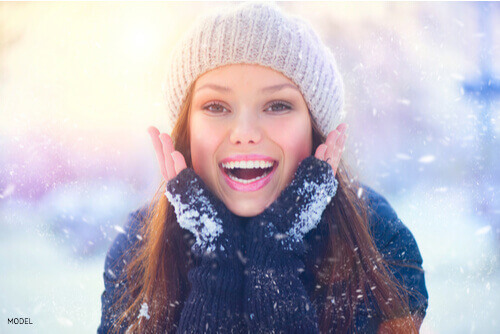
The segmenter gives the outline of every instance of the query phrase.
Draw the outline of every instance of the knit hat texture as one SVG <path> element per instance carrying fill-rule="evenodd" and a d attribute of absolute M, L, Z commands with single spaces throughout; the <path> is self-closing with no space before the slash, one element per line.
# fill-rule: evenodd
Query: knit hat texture
<path fill-rule="evenodd" d="M 274 3 L 245 2 L 223 11 L 219 10 L 203 17 L 185 34 L 174 48 L 170 57 L 165 84 L 166 99 L 171 127 L 176 122 L 190 86 L 199 76 L 215 68 L 231 64 L 257 64 L 268 67 L 280 72 L 293 81 L 300 90 L 315 122 L 324 135 L 329 134 L 344 118 L 343 106 L 344 92 L 342 79 L 337 69 L 335 58 L 327 46 L 323 44 L 309 23 L 297 17 L 284 14 Z"/>

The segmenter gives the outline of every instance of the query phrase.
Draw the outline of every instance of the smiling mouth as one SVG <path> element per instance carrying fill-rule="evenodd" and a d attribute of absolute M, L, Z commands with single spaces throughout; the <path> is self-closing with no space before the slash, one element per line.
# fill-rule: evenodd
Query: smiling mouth
<path fill-rule="evenodd" d="M 252 183 L 264 178 L 275 169 L 277 165 L 276 161 L 250 160 L 246 161 L 233 161 L 219 164 L 221 169 L 231 180 L 243 184 L 247 184 Z"/>

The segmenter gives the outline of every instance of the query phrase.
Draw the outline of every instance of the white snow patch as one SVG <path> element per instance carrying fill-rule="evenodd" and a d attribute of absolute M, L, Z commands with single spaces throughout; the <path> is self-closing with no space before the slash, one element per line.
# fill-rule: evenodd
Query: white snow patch
<path fill-rule="evenodd" d="M 181 194 L 172 194 L 167 190 L 165 194 L 175 210 L 178 222 L 181 227 L 190 231 L 195 235 L 196 239 L 195 244 L 199 246 L 202 250 L 209 252 L 215 251 L 215 239 L 223 233 L 222 222 L 219 218 L 215 209 L 209 199 L 197 185 L 196 180 L 192 180 L 188 188 L 190 190 L 188 194 L 182 194 L 189 199 L 187 203 L 181 203 Z"/>
<path fill-rule="evenodd" d="M 406 99 L 398 99 L 397 102 L 398 103 L 405 105 L 410 105 L 411 101 L 410 103 L 410 100 Z"/>
<path fill-rule="evenodd" d="M 435 160 L 435 156 L 431 155 L 424 155 L 426 156 L 422 156 L 418 161 L 421 163 L 430 163 L 434 161 Z"/>
<path fill-rule="evenodd" d="M 410 156 L 407 154 L 401 153 L 397 153 L 396 156 L 397 159 L 404 160 L 411 160 L 411 156 Z"/>
<path fill-rule="evenodd" d="M 125 230 L 120 226 L 116 225 L 115 224 L 114 229 L 120 233 L 126 234 L 124 233 L 126 233 Z"/>
<path fill-rule="evenodd" d="M 150 315 L 148 313 L 148 305 L 147 303 L 143 303 L 141 306 L 140 312 L 138 316 L 138 318 L 144 317 L 148 320 L 150 319 Z"/>
<path fill-rule="evenodd" d="M 491 231 L 491 225 L 486 225 L 488 226 L 485 226 L 481 228 L 476 230 L 475 235 L 483 235 Z"/>
<path fill-rule="evenodd" d="M 114 272 L 110 269 L 108 269 L 108 272 L 113 279 L 116 279 L 116 276 Z"/>
<path fill-rule="evenodd" d="M 320 220 L 324 210 L 331 200 L 331 198 L 336 192 L 338 184 L 338 180 L 334 179 L 332 183 L 325 183 L 319 184 L 315 182 L 311 182 L 305 181 L 303 186 L 299 190 L 297 195 L 302 196 L 311 197 L 306 200 L 307 206 L 296 215 L 297 220 L 291 229 L 286 233 L 297 240 L 302 238 L 305 234 L 315 227 Z"/>

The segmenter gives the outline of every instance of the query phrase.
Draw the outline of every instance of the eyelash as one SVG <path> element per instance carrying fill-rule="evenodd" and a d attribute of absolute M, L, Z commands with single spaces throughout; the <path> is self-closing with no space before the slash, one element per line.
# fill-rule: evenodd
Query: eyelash
<path fill-rule="evenodd" d="M 283 101 L 273 101 L 266 110 L 275 106 L 283 106 L 284 108 L 285 109 L 274 111 L 270 111 L 273 112 L 278 112 L 276 113 L 284 112 L 288 110 L 292 109 L 292 106 L 287 103 Z M 222 108 L 226 110 L 229 110 L 221 104 L 217 102 L 211 102 L 202 109 L 217 113 L 219 112 L 209 110 L 210 107 L 217 107 Z"/>
<path fill-rule="evenodd" d="M 288 110 L 292 109 L 291 105 L 283 101 L 279 101 L 273 101 L 270 105 L 268 109 L 278 105 L 284 106 L 286 108 L 275 112 L 284 112 Z"/>
<path fill-rule="evenodd" d="M 227 110 L 227 108 L 225 108 L 222 104 L 215 102 L 210 102 L 209 104 L 204 107 L 203 108 L 203 109 L 211 112 L 216 112 L 208 109 L 211 107 L 219 107 Z"/>

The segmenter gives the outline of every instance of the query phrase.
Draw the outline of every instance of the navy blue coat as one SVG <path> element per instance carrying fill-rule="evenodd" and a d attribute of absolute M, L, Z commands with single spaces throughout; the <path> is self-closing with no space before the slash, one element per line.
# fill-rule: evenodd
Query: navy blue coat
<path fill-rule="evenodd" d="M 375 244 L 382 255 L 389 263 L 399 263 L 403 265 L 391 265 L 390 269 L 397 279 L 410 293 L 410 311 L 414 314 L 418 314 L 424 318 L 428 304 L 428 295 L 425 284 L 424 273 L 422 266 L 422 258 L 415 239 L 411 232 L 401 221 L 386 199 L 369 187 L 363 186 L 363 197 L 368 202 L 369 225 Z M 101 295 L 102 307 L 101 323 L 97 331 L 99 333 L 107 333 L 117 316 L 111 310 L 111 306 L 125 291 L 124 285 L 120 283 L 120 276 L 124 268 L 124 261 L 116 261 L 140 238 L 138 234 L 141 222 L 146 212 L 144 207 L 130 214 L 124 227 L 125 233 L 120 233 L 113 242 L 107 254 L 105 262 L 104 277 L 105 290 Z M 362 304 L 357 310 L 354 321 L 357 332 L 364 333 L 376 333 L 378 327 L 382 320 L 379 316 L 371 314 L 367 310 L 374 309 L 374 305 L 366 305 Z M 314 256 L 317 237 L 325 232 L 320 223 L 319 227 L 306 235 L 305 242 L 310 250 L 307 256 Z M 313 275 L 306 271 L 299 277 L 308 291 L 314 288 Z M 126 262 L 130 258 L 125 258 Z"/>

